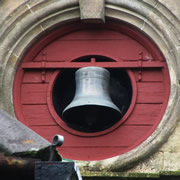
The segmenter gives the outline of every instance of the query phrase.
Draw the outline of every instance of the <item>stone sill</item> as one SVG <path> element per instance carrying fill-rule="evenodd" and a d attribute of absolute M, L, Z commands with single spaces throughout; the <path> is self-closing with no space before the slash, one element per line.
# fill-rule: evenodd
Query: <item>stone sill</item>
<path fill-rule="evenodd" d="M 92 172 L 86 171 L 81 171 L 81 173 L 82 177 L 86 179 L 87 178 L 93 177 L 94 179 L 94 177 L 101 178 L 117 178 L 115 177 L 124 178 L 161 178 L 162 176 L 166 176 L 167 178 L 170 177 L 172 178 L 172 176 L 175 177 L 179 176 L 180 178 L 180 171 L 163 171 L 159 173 L 136 173 L 120 172 L 108 172 L 100 171 L 102 172 L 97 171 L 99 172 L 93 171 L 94 172 L 90 171 Z"/>

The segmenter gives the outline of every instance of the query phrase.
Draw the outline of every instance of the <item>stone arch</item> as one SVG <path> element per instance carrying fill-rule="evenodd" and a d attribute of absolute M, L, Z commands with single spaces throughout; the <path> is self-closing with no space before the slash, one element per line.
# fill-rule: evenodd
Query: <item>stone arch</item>
<path fill-rule="evenodd" d="M 178 70 L 180 66 L 179 62 L 180 54 L 179 49 L 180 29 L 180 25 L 175 17 L 171 13 L 170 11 L 157 1 L 147 2 L 146 1 L 130 0 L 126 1 L 122 0 L 106 0 L 105 5 L 105 14 L 106 18 L 112 18 L 112 19 L 124 21 L 135 26 L 143 33 L 150 37 L 161 51 L 166 59 L 169 70 L 171 82 L 171 93 L 166 111 L 159 125 L 152 135 L 139 146 L 125 154 L 101 161 L 83 162 L 82 166 L 88 165 L 88 168 L 93 170 L 95 168 L 100 170 L 104 169 L 112 171 L 117 171 L 130 166 L 145 158 L 155 151 L 168 137 L 174 129 L 177 121 L 180 115 L 177 107 L 179 106 L 179 80 L 180 76 Z M 42 1 L 44 0 L 36 2 L 30 1 L 23 4 L 7 18 L 1 28 L 1 32 L 0 37 L 1 41 L 0 48 L 0 61 L 1 65 L 0 80 L 0 96 L 1 100 L 0 104 L 0 108 L 5 110 L 14 116 L 14 111 L 12 99 L 12 91 L 15 72 L 18 65 L 26 51 L 42 36 L 47 33 L 51 29 L 71 21 L 75 21 L 80 19 L 79 5 L 77 0 L 63 1 Z M 77 163 L 81 166 L 81 162 Z"/>
<path fill-rule="evenodd" d="M 24 54 L 39 38 L 47 33 L 53 28 L 60 25 L 68 22 L 78 20 L 80 17 L 78 2 L 79 1 L 73 0 L 67 2 L 65 1 L 52 2 L 50 1 L 31 2 L 23 4 L 19 7 L 6 19 L 2 25 L 0 37 L 1 40 L 0 51 L 1 75 L 0 74 L 1 80 L 0 79 L 1 93 L 1 101 L 0 105 L 1 109 L 8 111 L 12 115 L 14 115 L 14 112 L 12 98 L 12 91 L 14 76 L 17 67 L 20 61 Z"/>

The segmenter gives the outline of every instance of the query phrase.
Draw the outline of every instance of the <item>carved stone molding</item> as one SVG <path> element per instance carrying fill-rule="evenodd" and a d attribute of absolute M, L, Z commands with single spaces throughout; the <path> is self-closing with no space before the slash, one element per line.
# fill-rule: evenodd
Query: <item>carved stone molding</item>
<path fill-rule="evenodd" d="M 105 22 L 105 18 L 104 5 L 104 0 L 79 0 L 80 10 L 80 15 L 81 19 L 83 22 L 92 23 L 101 23 Z"/>

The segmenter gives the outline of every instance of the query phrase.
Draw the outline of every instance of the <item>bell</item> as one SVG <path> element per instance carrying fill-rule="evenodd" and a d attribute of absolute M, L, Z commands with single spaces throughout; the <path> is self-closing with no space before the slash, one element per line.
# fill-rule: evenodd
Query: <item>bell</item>
<path fill-rule="evenodd" d="M 76 89 L 74 98 L 71 102 L 63 111 L 63 118 L 66 123 L 73 128 L 77 130 L 88 132 L 95 132 L 103 130 L 108 128 L 112 126 L 116 121 L 120 120 L 121 114 L 120 110 L 112 101 L 110 97 L 109 88 L 110 76 L 110 72 L 106 69 L 99 67 L 90 66 L 88 67 L 81 68 L 75 72 L 75 77 Z"/>

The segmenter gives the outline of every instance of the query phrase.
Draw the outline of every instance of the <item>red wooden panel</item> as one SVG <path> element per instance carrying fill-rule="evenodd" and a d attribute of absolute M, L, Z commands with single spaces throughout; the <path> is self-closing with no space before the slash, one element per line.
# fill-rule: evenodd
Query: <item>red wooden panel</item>
<path fill-rule="evenodd" d="M 150 83 L 140 82 L 142 83 L 137 83 L 138 91 L 137 102 L 140 103 L 162 103 L 164 99 L 165 95 L 165 93 L 164 84 L 159 82 L 155 83 Z"/>
<path fill-rule="evenodd" d="M 43 77 L 42 72 L 41 70 L 27 70 L 24 72 L 23 83 L 41 83 L 42 81 L 42 75 Z M 44 74 L 45 78 L 45 82 L 49 82 L 51 77 L 53 73 L 53 71 L 49 71 L 45 70 L 45 76 Z"/>
<path fill-rule="evenodd" d="M 42 63 L 40 62 L 28 62 L 22 64 L 22 68 L 25 69 L 41 69 L 38 71 L 43 71 L 41 70 L 45 68 L 48 69 L 67 68 L 79 68 L 89 66 L 97 66 L 107 68 L 144 68 L 163 68 L 165 64 L 159 61 L 143 61 L 141 64 L 141 61 L 119 61 L 117 62 L 47 62 L 45 63 L 45 67 L 42 67 Z M 137 77 L 138 79 L 138 75 L 137 73 Z"/>
<path fill-rule="evenodd" d="M 62 130 L 59 126 L 31 126 L 31 128 L 50 141 L 55 134 L 59 134 L 63 135 L 65 139 L 63 147 L 105 147 L 103 146 L 112 147 L 116 147 L 121 146 L 119 147 L 125 146 L 127 147 L 136 145 L 137 143 L 141 138 L 146 136 L 148 132 L 152 127 L 150 126 L 123 126 L 118 130 L 114 131 L 111 133 L 103 136 L 95 137 L 84 137 L 72 135 L 67 132 Z"/>
<path fill-rule="evenodd" d="M 105 29 L 104 30 L 102 29 L 94 29 L 89 30 L 83 30 L 74 32 L 61 37 L 61 38 L 57 40 L 65 41 L 80 40 L 129 40 L 130 38 L 126 35 L 119 32 Z"/>
<path fill-rule="evenodd" d="M 42 51 L 46 53 L 46 57 L 47 61 L 64 61 L 78 57 L 82 57 L 84 55 L 94 54 L 97 55 L 112 55 L 116 58 L 118 59 L 129 60 L 136 60 L 140 58 L 139 54 L 141 51 L 145 55 L 150 56 L 148 52 L 141 46 L 135 41 L 131 40 L 109 40 L 105 41 L 101 40 L 94 40 L 90 41 L 71 41 L 71 44 L 67 41 L 55 41 Z M 42 59 L 42 53 L 40 53 L 35 59 L 35 61 L 41 61 Z"/>
<path fill-rule="evenodd" d="M 56 123 L 50 114 L 48 109 L 47 105 L 24 105 L 22 106 L 25 122 L 29 125 L 57 125 Z"/>
<path fill-rule="evenodd" d="M 64 148 L 62 147 L 58 149 L 60 154 L 65 158 L 77 160 L 86 160 L 84 161 L 92 160 L 90 161 L 94 160 L 105 159 L 105 157 L 104 153 L 106 152 L 106 155 L 109 157 L 113 157 L 112 154 L 115 156 L 115 155 L 119 155 L 126 152 L 127 150 L 127 148 L 125 147 L 93 147 L 95 148 L 91 147 L 85 148 L 87 147 L 78 148 L 80 147 L 72 148 Z M 96 157 L 95 155 L 96 153 Z"/>
<path fill-rule="evenodd" d="M 164 59 L 151 41 L 131 28 L 122 25 L 114 26 L 107 24 L 98 26 L 96 30 L 91 28 L 91 25 L 78 25 L 77 31 L 71 32 L 77 27 L 70 28 L 66 28 L 55 33 L 43 39 L 32 48 L 22 61 L 22 65 L 18 67 L 14 88 L 18 85 L 22 88 L 15 88 L 14 95 L 18 94 L 19 97 L 14 99 L 15 108 L 17 112 L 19 121 L 25 120 L 29 126 L 39 134 L 48 140 L 51 141 L 55 134 L 60 134 L 64 136 L 65 140 L 64 144 L 60 149 L 60 153 L 66 158 L 82 160 L 98 160 L 110 157 L 124 153 L 134 148 L 150 136 L 160 121 L 165 109 L 169 83 L 165 87 L 164 81 L 169 78 L 168 73 L 161 72 L 166 62 L 159 61 Z M 122 123 L 119 127 L 115 128 L 110 132 L 95 136 L 73 135 L 73 132 L 64 129 L 55 123 L 46 105 L 48 96 L 49 105 L 51 102 L 50 95 L 52 88 L 48 85 L 53 85 L 50 71 L 58 70 L 56 68 L 78 68 L 84 66 L 89 66 L 90 64 L 67 63 L 75 58 L 84 56 L 85 55 L 101 55 L 110 57 L 119 63 L 103 62 L 102 67 L 113 67 L 128 68 L 130 67 L 139 69 L 134 73 L 137 83 L 137 91 L 138 97 L 133 99 L 136 104 L 133 111 L 129 115 L 127 120 Z M 42 83 L 42 69 L 32 70 L 33 68 L 46 68 L 46 83 Z M 79 31 L 80 26 L 88 26 L 88 28 Z M 136 91 L 135 81 L 133 79 L 133 90 Z M 27 60 L 31 64 L 24 64 Z M 137 71 L 141 68 L 142 74 Z M 129 36 L 123 35 L 129 33 Z M 138 77 L 141 76 L 140 82 Z M 149 60 L 153 57 L 153 61 Z M 101 66 L 99 63 L 95 65 Z M 103 25 L 106 30 L 103 30 Z M 55 68 L 50 70 L 48 68 Z M 39 55 L 34 59 L 37 54 Z M 141 62 L 139 59 L 143 59 Z"/>
<path fill-rule="evenodd" d="M 47 94 L 46 96 L 47 92 L 48 85 L 47 83 L 43 83 L 41 84 L 22 84 L 21 91 L 22 96 L 21 97 L 21 103 L 24 104 L 44 104 L 48 103 L 46 102 Z"/>
<path fill-rule="evenodd" d="M 161 82 L 163 81 L 163 77 L 162 70 L 157 68 L 157 69 L 155 68 L 153 69 L 134 70 L 134 74 L 136 79 L 136 82 L 137 80 L 138 82 L 140 75 L 142 79 L 140 80 L 142 81 L 146 81 L 157 82 Z"/>
<path fill-rule="evenodd" d="M 114 32 L 118 32 L 119 36 L 121 36 L 123 32 L 123 34 L 130 34 L 130 36 L 132 39 L 136 39 L 138 41 L 145 47 L 150 51 L 153 56 L 160 60 L 162 60 L 164 59 L 161 53 L 162 52 L 159 52 L 154 44 L 147 38 L 142 34 L 139 32 L 133 30 L 135 29 L 131 28 L 123 27 L 121 23 L 117 25 L 118 24 L 106 22 L 106 23 L 102 25 L 101 24 L 99 28 L 97 24 L 95 27 L 97 31 L 100 27 L 100 31 L 101 30 L 105 33 L 103 33 L 103 38 L 105 38 L 110 32 L 110 31 Z M 46 45 L 50 43 L 54 40 L 56 40 L 63 35 L 66 34 L 70 35 L 69 32 L 71 33 L 79 31 L 82 31 L 79 29 L 83 26 L 85 26 L 86 30 L 88 30 L 86 35 L 91 33 L 89 33 L 90 29 L 92 33 L 92 26 L 93 25 L 88 24 L 84 24 L 80 23 L 75 25 L 75 27 L 73 23 L 70 24 L 66 26 L 68 27 L 61 27 L 61 29 L 59 29 L 51 33 L 47 34 L 47 36 L 42 39 L 35 44 L 27 53 L 24 59 L 26 61 L 30 61 L 35 57 L 39 50 L 46 46 Z M 104 32 L 106 31 L 103 31 L 103 28 L 106 29 L 107 33 Z M 96 36 L 97 39 L 101 34 L 99 32 L 99 36 Z M 117 37 L 114 39 L 118 39 L 118 34 Z"/>
<path fill-rule="evenodd" d="M 136 104 L 136 105 L 131 115 L 125 123 L 125 124 L 132 125 L 153 125 L 159 118 L 159 116 L 161 112 L 162 104 Z"/>

